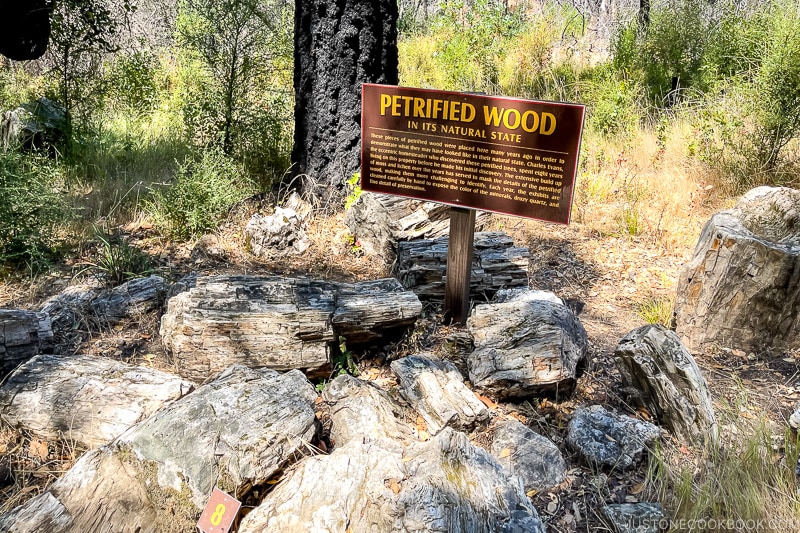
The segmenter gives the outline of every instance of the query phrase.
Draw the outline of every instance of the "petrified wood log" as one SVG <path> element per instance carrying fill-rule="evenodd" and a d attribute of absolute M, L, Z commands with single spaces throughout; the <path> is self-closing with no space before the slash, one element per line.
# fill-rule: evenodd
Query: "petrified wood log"
<path fill-rule="evenodd" d="M 515 287 L 527 287 L 530 254 L 527 248 L 515 247 L 512 239 L 503 232 L 480 232 L 475 234 L 473 263 L 470 281 L 470 292 L 472 297 L 488 300 L 500 289 Z M 398 254 L 394 273 L 404 286 L 423 298 L 440 297 L 444 294 L 446 277 L 448 238 L 443 237 L 431 240 L 417 240 L 398 243 Z"/>
<path fill-rule="evenodd" d="M 398 378 L 399 392 L 424 419 L 430 434 L 435 435 L 445 427 L 452 427 L 456 429 L 470 429 L 477 423 L 485 421 L 489 418 L 489 410 L 464 383 L 462 375 L 454 365 L 447 361 L 437 361 L 419 356 L 408 356 L 392 362 L 391 368 Z"/>
<path fill-rule="evenodd" d="M 20 364 L 34 356 L 51 348 L 53 336 L 50 317 L 46 314 L 20 310 L 0 309 L 0 378 L 16 368 Z"/>
<path fill-rule="evenodd" d="M 563 482 L 566 478 L 567 466 L 561 452 L 555 444 L 547 438 L 535 432 L 520 422 L 512 419 L 498 425 L 493 436 L 490 452 L 508 473 L 518 476 L 522 481 L 526 491 L 539 491 L 546 490 Z"/>
<path fill-rule="evenodd" d="M 170 299 L 167 311 L 162 319 L 161 334 L 165 346 L 176 356 L 178 373 L 190 379 L 203 381 L 233 363 L 284 370 L 296 368 L 312 372 L 326 370 L 331 349 L 341 334 L 348 343 L 368 342 L 414 322 L 421 312 L 421 304 L 413 293 L 404 292 L 395 279 L 346 284 L 297 278 L 233 276 L 198 278 L 195 287 Z"/>
<path fill-rule="evenodd" d="M 475 307 L 467 323 L 468 330 L 473 338 L 475 349 L 467 358 L 470 380 L 477 387 L 499 398 L 521 397 L 544 393 L 571 394 L 580 369 L 585 360 L 588 346 L 586 332 L 579 320 L 566 306 L 552 301 L 532 298 L 548 297 L 525 291 L 502 303 L 483 304 Z"/>
<path fill-rule="evenodd" d="M 235 495 L 241 495 L 253 485 L 265 483 L 295 454 L 303 450 L 316 432 L 316 421 L 313 406 L 316 396 L 314 388 L 298 370 L 285 373 L 234 366 L 228 369 L 215 380 L 167 407 L 128 431 L 112 444 L 89 452 L 45 493 L 0 518 L 0 532 L 23 531 L 56 533 L 81 531 L 122 532 L 191 531 L 214 484 Z"/>
<path fill-rule="evenodd" d="M 162 305 L 169 287 L 165 280 L 159 276 L 153 275 L 146 278 L 138 278 L 130 280 L 112 289 L 103 292 L 91 301 L 90 306 L 95 318 L 101 326 L 114 324 L 126 319 L 154 310 Z"/>
<path fill-rule="evenodd" d="M 675 333 L 659 325 L 647 325 L 632 331 L 621 340 L 615 351 L 615 363 L 620 372 L 625 389 L 634 405 L 646 407 L 659 422 L 681 439 L 699 444 L 717 440 L 718 430 L 708 386 L 695 361 Z"/>
<path fill-rule="evenodd" d="M 426 442 L 414 442 L 409 427 L 396 416 L 400 409 L 380 389 L 350 376 L 340 376 L 331 383 L 322 396 L 331 404 L 332 436 L 337 445 L 331 454 L 308 458 L 282 480 L 260 505 L 244 518 L 239 529 L 241 533 L 276 531 L 308 531 L 327 532 L 358 531 L 390 532 L 395 531 L 445 531 L 453 533 L 486 533 L 498 531 L 517 531 L 544 532 L 544 528 L 517 478 L 508 476 L 486 451 L 471 444 L 465 434 L 446 428 L 433 439 Z"/>
<path fill-rule="evenodd" d="M 92 447 L 107 443 L 135 424 L 148 417 L 165 405 L 180 398 L 194 389 L 194 384 L 167 373 L 143 367 L 137 367 L 109 359 L 85 355 L 75 356 L 39 355 L 19 367 L 0 388 L 0 415 L 5 422 L 25 429 L 46 440 L 63 438 L 80 443 L 86 447 Z"/>
<path fill-rule="evenodd" d="M 440 203 L 428 202 L 401 197 L 367 192 L 363 192 L 356 203 L 346 212 L 345 222 L 350 232 L 361 244 L 366 253 L 380 255 L 388 265 L 393 263 L 396 257 L 398 242 L 423 238 L 432 239 L 448 235 L 449 229 L 449 206 Z M 476 215 L 476 228 L 481 229 L 489 222 L 490 213 L 479 211 Z"/>
<path fill-rule="evenodd" d="M 696 350 L 708 344 L 750 351 L 770 350 L 781 351 L 800 348 L 800 191 L 787 188 L 758 187 L 745 194 L 733 209 L 717 213 L 705 225 L 691 260 L 682 272 L 679 280 L 675 308 L 677 320 L 677 332 L 689 349 Z"/>

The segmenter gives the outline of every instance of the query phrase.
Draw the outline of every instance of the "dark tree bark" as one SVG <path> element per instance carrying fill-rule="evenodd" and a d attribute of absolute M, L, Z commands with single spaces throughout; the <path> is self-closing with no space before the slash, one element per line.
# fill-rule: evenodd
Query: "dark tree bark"
<path fill-rule="evenodd" d="M 309 0 L 296 3 L 295 20 L 295 132 L 292 159 L 294 176 L 305 175 L 309 177 L 298 181 L 304 191 L 323 201 L 343 199 L 346 194 L 345 181 L 360 168 L 360 128 L 361 82 L 398 84 L 396 39 L 397 6 L 395 0 L 339 0 L 335 2 Z"/>

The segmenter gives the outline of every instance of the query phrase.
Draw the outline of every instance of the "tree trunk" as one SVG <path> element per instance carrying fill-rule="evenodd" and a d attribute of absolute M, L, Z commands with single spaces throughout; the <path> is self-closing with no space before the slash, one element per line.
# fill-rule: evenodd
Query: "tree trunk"
<path fill-rule="evenodd" d="M 345 182 L 360 166 L 360 132 L 361 82 L 396 84 L 398 79 L 396 34 L 397 6 L 395 0 L 345 0 L 338 2 L 312 0 L 295 4 L 295 133 L 292 157 L 294 176 L 307 176 L 301 183 L 304 192 L 320 200 L 341 201 L 345 195 Z"/>

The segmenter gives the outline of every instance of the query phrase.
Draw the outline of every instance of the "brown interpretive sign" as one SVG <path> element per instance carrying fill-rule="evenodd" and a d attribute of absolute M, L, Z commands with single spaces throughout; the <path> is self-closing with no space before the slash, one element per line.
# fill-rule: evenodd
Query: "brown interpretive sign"
<path fill-rule="evenodd" d="M 585 107 L 578 104 L 558 103 L 371 84 L 362 84 L 362 125 L 361 186 L 363 190 L 390 194 L 565 224 L 569 223 Z"/>

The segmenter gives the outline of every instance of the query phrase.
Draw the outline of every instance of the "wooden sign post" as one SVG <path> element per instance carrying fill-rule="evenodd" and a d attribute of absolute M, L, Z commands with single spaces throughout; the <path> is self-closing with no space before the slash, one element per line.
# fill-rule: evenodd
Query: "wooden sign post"
<path fill-rule="evenodd" d="M 445 302 L 445 322 L 465 323 L 469 308 L 469 281 L 471 269 L 475 213 L 477 209 L 565 224 L 569 222 L 585 107 L 577 104 L 545 102 L 453 92 L 428 90 L 369 84 L 362 84 L 361 190 L 402 196 L 452 205 Z"/>

